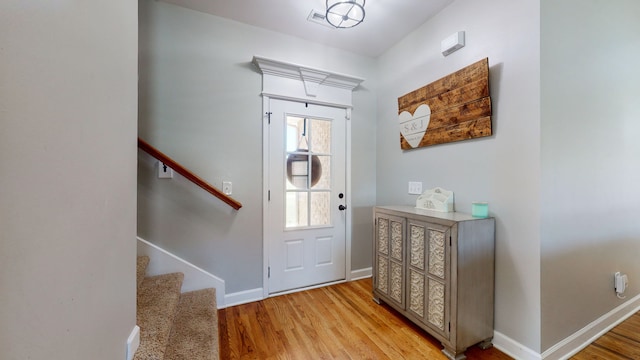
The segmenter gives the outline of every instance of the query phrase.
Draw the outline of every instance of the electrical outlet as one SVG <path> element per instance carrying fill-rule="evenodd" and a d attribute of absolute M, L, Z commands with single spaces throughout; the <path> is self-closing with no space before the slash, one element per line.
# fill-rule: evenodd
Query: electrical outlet
<path fill-rule="evenodd" d="M 614 275 L 614 284 L 615 290 L 618 295 L 623 294 L 626 289 L 628 285 L 628 278 L 626 274 L 621 274 L 620 272 L 616 272 Z"/>
<path fill-rule="evenodd" d="M 223 184 L 222 189 L 223 193 L 227 195 L 231 195 L 232 193 L 232 182 L 228 181 L 223 181 Z"/>
<path fill-rule="evenodd" d="M 419 195 L 422 194 L 422 182 L 409 182 L 408 185 L 408 193 L 411 194 L 415 194 Z"/>

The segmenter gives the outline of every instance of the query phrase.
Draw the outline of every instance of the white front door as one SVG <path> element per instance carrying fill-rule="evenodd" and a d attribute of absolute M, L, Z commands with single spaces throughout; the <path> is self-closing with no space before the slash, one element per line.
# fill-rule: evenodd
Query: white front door
<path fill-rule="evenodd" d="M 269 150 L 269 178 L 268 225 L 268 238 L 269 294 L 345 279 L 346 227 L 346 110 L 337 108 L 296 102 L 272 99 L 270 103 Z"/>

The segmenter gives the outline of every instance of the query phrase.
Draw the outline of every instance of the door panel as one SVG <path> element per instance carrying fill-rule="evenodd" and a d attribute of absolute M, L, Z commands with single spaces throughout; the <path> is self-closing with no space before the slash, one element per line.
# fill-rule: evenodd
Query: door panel
<path fill-rule="evenodd" d="M 377 214 L 375 220 L 376 228 L 374 249 L 377 272 L 374 276 L 374 288 L 382 293 L 385 301 L 389 301 L 403 307 L 405 303 L 405 275 L 403 271 L 404 263 L 404 253 L 403 251 L 405 239 L 405 220 L 402 218 L 385 214 Z"/>
<path fill-rule="evenodd" d="M 269 266 L 269 294 L 345 279 L 346 211 L 338 208 L 346 204 L 345 192 L 346 186 L 346 127 L 345 110 L 336 108 L 272 99 L 270 103 L 271 116 L 269 132 L 269 184 L 270 198 L 268 206 Z"/>
<path fill-rule="evenodd" d="M 449 241 L 451 234 L 451 227 L 410 219 L 408 223 L 409 249 L 408 247 L 409 273 L 407 286 L 408 292 L 408 303 L 407 310 L 429 327 L 447 339 L 449 336 L 449 312 L 450 290 L 446 285 L 450 276 L 447 272 L 449 265 Z"/>

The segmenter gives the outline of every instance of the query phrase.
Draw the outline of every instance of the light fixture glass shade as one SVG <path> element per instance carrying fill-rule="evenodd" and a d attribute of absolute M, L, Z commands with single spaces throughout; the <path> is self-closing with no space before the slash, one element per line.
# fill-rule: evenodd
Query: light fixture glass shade
<path fill-rule="evenodd" d="M 337 28 L 350 28 L 359 24 L 364 20 L 365 14 L 364 6 L 365 4 L 365 0 L 327 0 L 326 3 L 327 7 L 326 20 L 333 26 Z"/>

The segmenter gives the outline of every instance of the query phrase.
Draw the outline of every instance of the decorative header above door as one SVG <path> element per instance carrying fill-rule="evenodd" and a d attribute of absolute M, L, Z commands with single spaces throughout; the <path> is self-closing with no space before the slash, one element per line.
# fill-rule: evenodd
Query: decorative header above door
<path fill-rule="evenodd" d="M 252 61 L 263 74 L 263 84 L 262 95 L 277 98 L 303 101 L 311 103 L 348 108 L 352 108 L 352 92 L 364 79 L 351 76 L 280 61 L 254 56 Z"/>

